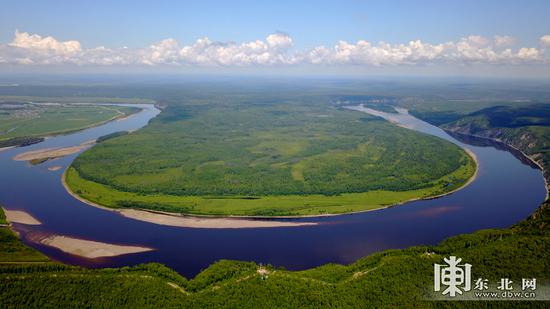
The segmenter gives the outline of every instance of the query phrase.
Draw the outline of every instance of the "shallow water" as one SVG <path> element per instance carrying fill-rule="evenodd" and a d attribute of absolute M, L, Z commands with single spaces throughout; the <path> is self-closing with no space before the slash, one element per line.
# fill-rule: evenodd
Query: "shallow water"
<path fill-rule="evenodd" d="M 122 121 L 115 121 L 69 135 L 53 137 L 39 144 L 0 152 L 0 204 L 7 208 L 27 211 L 44 224 L 37 226 L 13 224 L 25 243 L 61 262 L 89 267 L 111 267 L 150 262 L 161 262 L 190 278 L 219 259 L 233 259 L 259 262 L 294 269 L 309 268 L 330 262 L 349 263 L 371 253 L 392 248 L 403 248 L 420 244 L 432 245 L 449 236 L 476 231 L 480 229 L 508 227 L 530 215 L 545 198 L 546 191 L 541 171 L 518 153 L 514 153 L 501 145 L 476 140 L 463 143 L 439 129 L 413 117 L 401 109 L 397 115 L 356 107 L 360 111 L 373 113 L 418 131 L 438 136 L 470 150 L 476 155 L 479 163 L 478 177 L 467 187 L 453 194 L 436 199 L 410 202 L 400 206 L 370 212 L 330 217 L 299 219 L 295 220 L 319 222 L 317 226 L 255 229 L 197 229 L 162 226 L 130 219 L 113 212 L 89 206 L 75 199 L 66 192 L 61 183 L 61 176 L 64 170 L 78 154 L 72 155 L 36 166 L 12 160 L 17 153 L 44 148 L 73 146 L 116 131 L 138 129 L 160 112 L 152 105 L 141 105 L 145 110 Z M 151 247 L 156 251 L 109 258 L 89 259 L 80 258 L 37 243 L 32 240 L 52 233 L 103 242 Z M 48 172 L 48 167 L 62 165 L 62 170 Z"/>

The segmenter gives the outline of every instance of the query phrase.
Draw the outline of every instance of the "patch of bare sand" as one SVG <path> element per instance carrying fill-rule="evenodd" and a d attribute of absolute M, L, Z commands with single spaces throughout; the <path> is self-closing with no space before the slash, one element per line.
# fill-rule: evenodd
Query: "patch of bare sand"
<path fill-rule="evenodd" d="M 61 169 L 63 167 L 61 166 L 52 166 L 47 168 L 49 169 L 47 170 L 52 171 L 56 171 Z"/>
<path fill-rule="evenodd" d="M 30 151 L 18 154 L 12 159 L 18 161 L 27 161 L 45 159 L 49 159 L 58 158 L 73 154 L 78 152 L 95 143 L 90 141 L 80 145 L 62 148 L 49 148 Z"/>
<path fill-rule="evenodd" d="M 10 146 L 8 147 L 0 147 L 0 152 L 11 149 L 12 148 L 14 148 L 14 146 Z"/>
<path fill-rule="evenodd" d="M 12 223 L 18 223 L 30 225 L 39 225 L 42 223 L 36 219 L 31 215 L 26 212 L 18 210 L 10 210 L 4 209 L 4 212 L 8 221 Z"/>
<path fill-rule="evenodd" d="M 291 227 L 317 225 L 315 222 L 301 222 L 285 221 L 269 220 L 238 218 L 216 218 L 185 216 L 173 215 L 157 213 L 147 211 L 130 209 L 125 209 L 118 212 L 123 216 L 137 220 L 161 225 L 192 228 L 228 229 L 235 228 L 263 228 L 286 227 Z"/>
<path fill-rule="evenodd" d="M 44 245 L 57 248 L 64 252 L 75 255 L 91 259 L 96 258 L 117 256 L 126 254 L 146 252 L 154 250 L 154 249 L 146 247 L 119 245 L 81 239 L 64 236 L 56 235 L 52 235 L 39 241 Z"/>

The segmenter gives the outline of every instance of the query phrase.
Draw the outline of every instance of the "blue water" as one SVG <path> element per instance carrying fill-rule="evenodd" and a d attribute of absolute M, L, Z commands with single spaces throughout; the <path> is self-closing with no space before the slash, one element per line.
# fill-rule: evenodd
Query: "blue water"
<path fill-rule="evenodd" d="M 524 219 L 536 209 L 547 195 L 541 171 L 515 153 L 505 150 L 502 146 L 482 145 L 485 143 L 466 144 L 450 136 L 438 128 L 421 121 L 401 110 L 399 114 L 389 114 L 363 109 L 419 131 L 438 136 L 469 149 L 476 155 L 479 162 L 478 176 L 469 186 L 453 194 L 436 199 L 411 202 L 396 207 L 370 212 L 330 217 L 299 219 L 295 220 L 320 222 L 317 226 L 250 229 L 198 229 L 162 226 L 123 217 L 117 213 L 89 206 L 75 199 L 66 192 L 61 183 L 62 170 L 48 171 L 49 166 L 61 165 L 65 168 L 78 155 L 76 154 L 35 166 L 12 160 L 16 154 L 37 149 L 77 145 L 112 132 L 141 128 L 160 111 L 148 104 L 145 110 L 122 121 L 116 121 L 69 135 L 50 138 L 39 144 L 0 152 L 0 204 L 9 209 L 25 210 L 44 224 L 35 226 L 14 224 L 24 242 L 58 261 L 89 267 L 111 267 L 150 262 L 161 262 L 190 278 L 219 259 L 233 259 L 259 262 L 294 269 L 309 268 L 330 262 L 349 263 L 371 253 L 392 248 L 403 248 L 415 245 L 433 245 L 450 236 L 488 228 L 504 228 Z M 155 248 L 154 251 L 109 258 L 85 259 L 36 243 L 35 239 L 52 233 L 111 243 L 137 245 Z"/>

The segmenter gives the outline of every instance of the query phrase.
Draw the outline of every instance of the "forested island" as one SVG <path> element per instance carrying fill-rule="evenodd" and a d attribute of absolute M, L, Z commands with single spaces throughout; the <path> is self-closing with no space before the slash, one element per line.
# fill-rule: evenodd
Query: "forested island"
<path fill-rule="evenodd" d="M 163 112 L 145 128 L 135 133 L 106 140 L 79 156 L 66 173 L 66 183 L 73 192 L 92 202 L 115 208 L 135 208 L 201 215 L 275 216 L 325 215 L 376 209 L 415 199 L 432 197 L 451 192 L 462 186 L 474 175 L 476 169 L 474 159 L 457 146 L 443 140 L 396 126 L 374 116 L 343 109 L 331 99 L 315 96 L 295 99 L 291 96 L 273 95 L 269 97 L 243 92 L 219 100 L 215 98 L 199 99 L 190 103 L 166 102 Z"/>

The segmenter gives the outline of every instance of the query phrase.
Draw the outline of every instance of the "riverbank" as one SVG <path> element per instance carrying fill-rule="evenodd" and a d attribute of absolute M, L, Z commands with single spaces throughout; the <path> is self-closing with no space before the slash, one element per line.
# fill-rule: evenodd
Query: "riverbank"
<path fill-rule="evenodd" d="M 88 205 L 117 213 L 125 217 L 150 223 L 168 226 L 192 228 L 226 229 L 243 228 L 264 228 L 287 227 L 294 227 L 316 225 L 318 223 L 308 222 L 297 222 L 269 220 L 271 218 L 262 218 L 265 220 L 257 220 L 260 218 L 240 217 L 217 217 L 195 216 L 189 216 L 175 213 L 161 212 L 156 212 L 138 209 L 116 209 L 104 206 L 85 199 L 72 191 L 66 182 L 66 171 L 61 178 L 62 185 L 69 194 L 78 200 Z"/>

